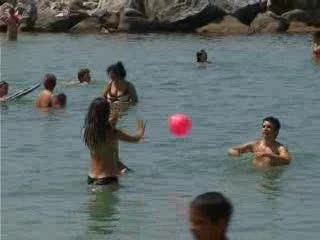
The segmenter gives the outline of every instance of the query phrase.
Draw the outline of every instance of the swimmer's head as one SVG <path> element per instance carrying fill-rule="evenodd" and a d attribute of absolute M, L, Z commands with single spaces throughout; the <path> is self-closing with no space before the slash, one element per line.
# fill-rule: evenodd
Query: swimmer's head
<path fill-rule="evenodd" d="M 106 71 L 107 71 L 108 76 L 110 79 L 115 81 L 119 80 L 123 80 L 126 76 L 126 71 L 121 61 L 120 61 L 115 64 L 110 65 L 107 69 Z"/>
<path fill-rule="evenodd" d="M 47 90 L 52 91 L 53 91 L 56 85 L 56 78 L 54 74 L 46 74 L 43 79 L 44 88 Z"/>
<path fill-rule="evenodd" d="M 0 97 L 4 97 L 4 96 L 8 95 L 9 85 L 7 82 L 3 81 L 1 81 L 0 84 Z"/>
<path fill-rule="evenodd" d="M 55 107 L 65 107 L 66 105 L 67 100 L 67 96 L 63 93 L 62 93 L 60 94 L 59 94 L 53 97 L 53 101 L 52 105 Z"/>
<path fill-rule="evenodd" d="M 197 59 L 197 62 L 207 62 L 207 57 L 208 59 L 207 52 L 203 49 L 201 50 L 199 52 L 198 51 L 196 55 Z"/>
<path fill-rule="evenodd" d="M 276 118 L 271 116 L 264 118 L 262 122 L 262 134 L 264 137 L 268 137 L 275 138 L 278 136 L 279 131 L 281 127 L 280 121 Z"/>
<path fill-rule="evenodd" d="M 110 114 L 110 105 L 108 101 L 104 98 L 98 97 L 93 100 L 90 105 L 85 119 L 84 128 L 84 134 L 83 138 L 86 145 L 92 151 L 96 150 L 104 144 L 106 140 L 106 130 L 110 129 L 112 128 L 109 122 Z"/>
<path fill-rule="evenodd" d="M 85 82 L 90 83 L 91 79 L 90 72 L 90 70 L 86 68 L 87 69 L 80 69 L 78 73 L 78 79 L 80 83 L 81 83 Z"/>
<path fill-rule="evenodd" d="M 190 231 L 194 236 L 196 240 L 224 239 L 226 239 L 226 235 L 227 229 L 232 213 L 233 209 L 232 205 L 228 199 L 218 192 L 208 192 L 198 196 L 192 201 L 190 205 L 189 216 L 189 227 Z"/>

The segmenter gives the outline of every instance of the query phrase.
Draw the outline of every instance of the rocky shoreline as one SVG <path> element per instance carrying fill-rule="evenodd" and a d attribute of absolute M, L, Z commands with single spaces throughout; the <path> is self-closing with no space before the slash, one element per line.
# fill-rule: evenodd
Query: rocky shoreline
<path fill-rule="evenodd" d="M 28 32 L 59 32 L 82 33 L 102 33 L 125 32 L 141 33 L 152 32 L 192 32 L 203 34 L 223 35 L 236 34 L 283 33 L 298 33 L 320 31 L 320 1 L 314 0 L 305 1 L 297 0 L 193 0 L 186 1 L 174 0 L 52 0 L 23 0 L 15 1 L 1 1 L 0 15 L 5 15 L 7 7 L 14 6 L 24 19 L 20 30 Z M 6 31 L 6 25 L 0 21 L 0 31 Z"/>

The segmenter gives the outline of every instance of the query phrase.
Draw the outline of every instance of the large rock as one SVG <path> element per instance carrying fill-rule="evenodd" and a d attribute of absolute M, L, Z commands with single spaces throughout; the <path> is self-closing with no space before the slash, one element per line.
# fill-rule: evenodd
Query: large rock
<path fill-rule="evenodd" d="M 196 32 L 203 34 L 223 35 L 227 35 L 232 34 L 232 35 L 237 34 L 248 34 L 249 32 L 249 27 L 246 25 L 242 23 L 237 19 L 231 16 L 225 16 L 222 21 L 221 21 L 217 23 L 211 23 L 207 25 L 197 29 Z"/>
<path fill-rule="evenodd" d="M 286 22 L 282 22 L 276 19 L 271 17 L 268 13 L 263 13 L 265 14 L 259 14 L 254 20 L 251 24 L 250 27 L 251 33 L 272 33 L 283 32 L 287 30 L 289 26 Z"/>
<path fill-rule="evenodd" d="M 151 29 L 169 31 L 191 31 L 221 17 L 227 14 L 223 10 L 215 6 L 213 0 L 191 0 L 187 1 L 173 0 L 129 0 L 126 6 L 126 9 L 133 9 L 141 15 L 141 19 L 124 14 L 123 15 L 120 26 L 121 30 L 132 31 L 144 31 L 146 25 L 150 24 L 149 30 Z M 141 27 L 138 26 L 141 22 Z"/>
<path fill-rule="evenodd" d="M 295 9 L 309 10 L 313 10 L 319 8 L 320 8 L 320 1 L 318 0 L 271 0 L 271 3 L 270 10 L 274 12 L 279 15 L 292 10 Z"/>
<path fill-rule="evenodd" d="M 37 6 L 35 0 L 19 0 L 17 4 L 17 9 L 20 14 L 21 15 L 22 15 L 23 20 L 21 24 L 20 29 L 23 31 L 30 31 L 34 30 L 34 26 L 36 22 L 38 17 L 38 13 Z"/>
<path fill-rule="evenodd" d="M 311 33 L 316 31 L 320 31 L 320 30 L 319 26 L 318 28 L 313 26 L 307 25 L 306 23 L 300 22 L 292 21 L 287 31 L 289 33 L 304 33 L 309 32 Z"/>
<path fill-rule="evenodd" d="M 101 28 L 101 23 L 99 19 L 95 17 L 89 17 L 82 21 L 77 24 L 70 29 L 69 31 L 75 33 L 96 33 L 100 32 Z"/>
<path fill-rule="evenodd" d="M 39 31 L 60 32 L 66 32 L 70 30 L 74 26 L 88 17 L 87 9 L 83 6 L 83 2 L 81 0 L 61 1 L 56 1 L 40 0 L 38 7 L 38 19 L 35 25 L 35 29 Z"/>

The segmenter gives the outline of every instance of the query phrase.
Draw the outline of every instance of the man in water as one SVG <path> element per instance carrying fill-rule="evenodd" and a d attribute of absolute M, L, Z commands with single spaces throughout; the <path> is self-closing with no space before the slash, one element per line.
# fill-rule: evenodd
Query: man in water
<path fill-rule="evenodd" d="M 78 81 L 74 80 L 74 81 L 64 83 L 64 85 L 69 86 L 83 86 L 91 83 L 92 81 L 91 82 L 90 70 L 87 68 L 83 69 L 80 69 L 78 72 Z"/>
<path fill-rule="evenodd" d="M 193 235 L 196 240 L 227 240 L 227 229 L 230 221 L 233 209 L 232 205 L 228 199 L 218 192 L 208 192 L 198 196 L 191 202 L 189 210 L 189 227 L 190 231 Z"/>
<path fill-rule="evenodd" d="M 78 79 L 81 85 L 84 84 L 89 84 L 91 81 L 90 70 L 86 68 L 87 69 L 80 69 L 78 73 Z"/>
<path fill-rule="evenodd" d="M 261 131 L 262 139 L 250 142 L 249 142 L 239 146 L 230 148 L 228 151 L 228 155 L 239 157 L 244 153 L 253 152 L 253 164 L 260 167 L 284 165 L 289 164 L 292 158 L 289 153 L 287 148 L 282 144 L 276 141 L 281 125 L 279 120 L 274 117 L 266 117 L 262 122 L 262 127 Z"/>
<path fill-rule="evenodd" d="M 7 26 L 7 39 L 10 41 L 16 41 L 17 39 L 18 33 L 18 29 L 20 24 L 20 20 L 18 16 L 15 15 L 15 11 L 14 8 L 9 8 L 9 16 L 2 17 L 0 18 Z"/>
<path fill-rule="evenodd" d="M 9 84 L 7 82 L 3 81 L 1 81 L 0 84 L 0 102 L 5 101 L 6 101 L 6 100 L 8 96 Z"/>
<path fill-rule="evenodd" d="M 43 83 L 45 89 L 39 94 L 39 95 L 36 100 L 36 107 L 41 108 L 43 108 L 52 107 L 53 103 L 53 91 L 56 85 L 56 78 L 54 74 L 47 74 L 44 76 Z"/>

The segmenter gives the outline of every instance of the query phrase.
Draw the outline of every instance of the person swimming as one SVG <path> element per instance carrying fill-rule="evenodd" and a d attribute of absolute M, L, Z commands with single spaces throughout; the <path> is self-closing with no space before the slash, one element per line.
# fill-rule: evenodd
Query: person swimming
<path fill-rule="evenodd" d="M 110 103 L 104 98 L 100 97 L 93 100 L 90 105 L 85 119 L 83 141 L 90 151 L 91 160 L 90 167 L 90 172 L 88 176 L 87 183 L 97 185 L 106 185 L 118 183 L 118 176 L 121 170 L 118 168 L 119 154 L 119 141 L 133 142 L 139 142 L 144 135 L 145 130 L 145 126 L 142 120 L 137 121 L 137 135 L 130 135 L 114 127 L 110 122 Z"/>
<path fill-rule="evenodd" d="M 245 153 L 252 152 L 254 157 L 253 160 L 253 164 L 259 167 L 272 166 L 285 165 L 290 163 L 292 159 L 289 153 L 287 148 L 282 144 L 276 141 L 280 128 L 281 127 L 280 122 L 277 118 L 271 116 L 263 119 L 262 124 L 261 132 L 262 138 L 259 140 L 249 142 L 236 147 L 233 147 L 228 150 L 228 155 L 238 157 Z"/>
<path fill-rule="evenodd" d="M 208 56 L 207 52 L 203 49 L 200 50 L 200 51 L 196 53 L 196 62 L 199 63 L 211 63 L 211 61 L 208 61 Z"/>
<path fill-rule="evenodd" d="M 46 74 L 43 79 L 44 90 L 40 93 L 35 102 L 36 107 L 41 108 L 43 108 L 52 107 L 53 93 L 53 91 L 56 85 L 56 78 L 54 74 Z"/>
<path fill-rule="evenodd" d="M 67 97 L 64 93 L 60 93 L 60 94 L 53 96 L 52 101 L 52 106 L 58 108 L 62 108 L 66 106 L 67 98 Z"/>
<path fill-rule="evenodd" d="M 91 79 L 90 70 L 88 68 L 84 68 L 79 70 L 77 75 L 78 79 L 79 80 L 76 80 L 68 82 L 63 82 L 62 84 L 69 87 L 76 86 L 84 86 L 89 84 L 92 83 Z"/>
<path fill-rule="evenodd" d="M 102 96 L 112 103 L 117 102 L 124 102 L 137 103 L 138 101 L 138 97 L 135 88 L 131 82 L 125 80 L 126 75 L 126 71 L 122 63 L 123 62 L 117 62 L 116 64 L 110 65 L 107 69 L 107 73 L 109 80 L 103 92 Z"/>

